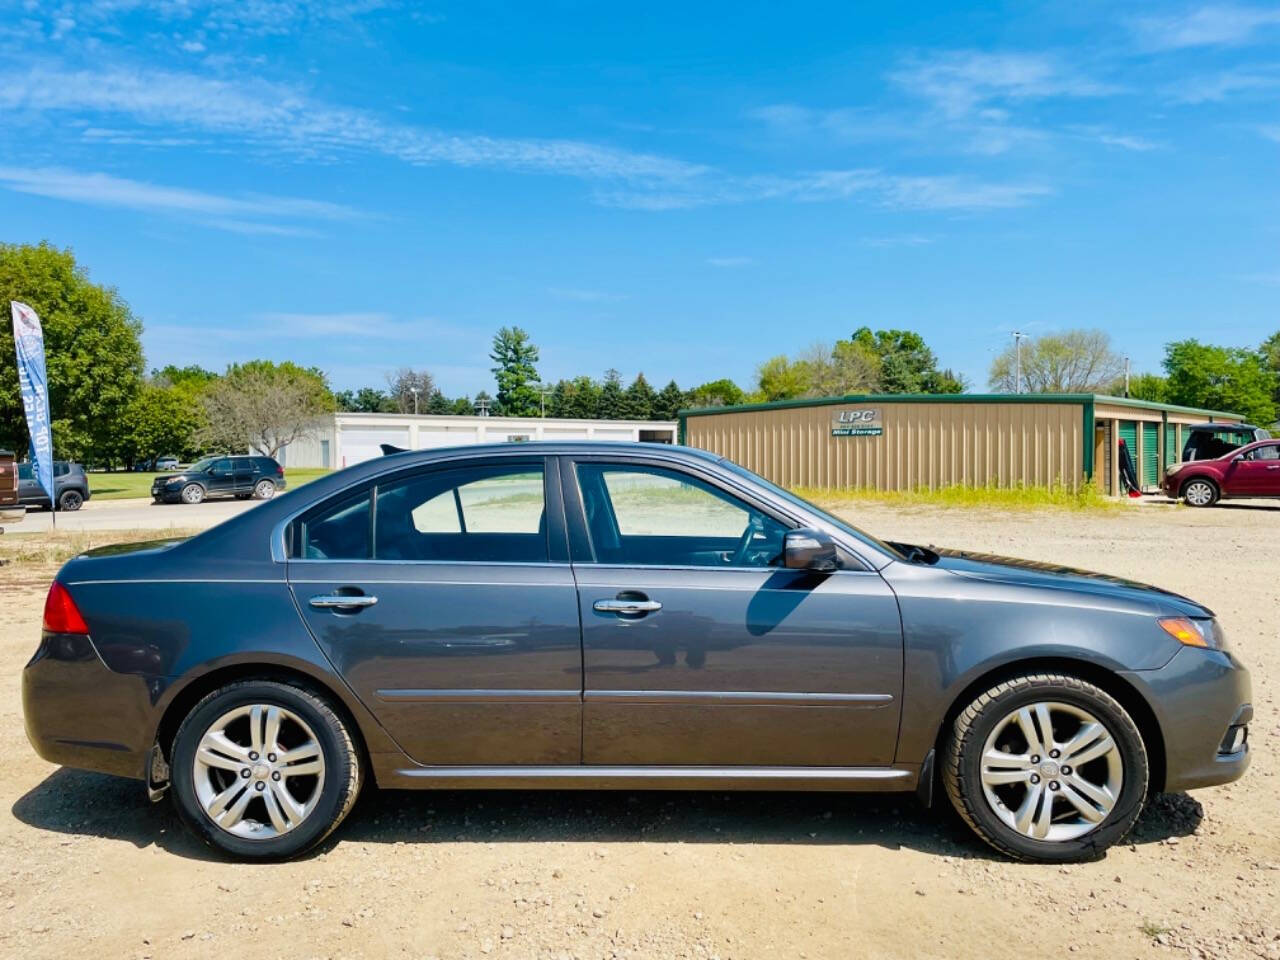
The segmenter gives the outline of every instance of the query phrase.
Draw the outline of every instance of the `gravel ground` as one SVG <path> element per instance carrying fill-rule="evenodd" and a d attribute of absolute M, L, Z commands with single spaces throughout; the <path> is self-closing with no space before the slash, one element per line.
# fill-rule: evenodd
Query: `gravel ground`
<path fill-rule="evenodd" d="M 22 732 L 18 673 L 36 644 L 47 570 L 0 570 L 0 670 L 7 692 L 0 705 L 0 957 L 172 957 L 707 958 L 990 957 L 1076 954 L 1093 957 L 1280 957 L 1280 790 L 1274 753 L 1280 730 L 1275 701 L 1280 669 L 1275 615 L 1280 602 L 1280 508 L 1237 504 L 1208 511 L 1149 505 L 1112 513 L 902 511 L 859 505 L 849 518 L 877 535 L 1067 563 L 1158 583 L 1213 605 L 1254 678 L 1253 768 L 1238 785 L 1154 799 L 1130 840 L 1099 862 L 1062 868 L 1011 864 L 990 853 L 945 811 L 924 812 L 911 798 L 779 794 L 659 793 L 366 793 L 338 835 L 306 860 L 269 867 L 225 863 L 185 835 L 167 803 L 151 806 L 136 783 L 56 768 L 36 758 Z"/>

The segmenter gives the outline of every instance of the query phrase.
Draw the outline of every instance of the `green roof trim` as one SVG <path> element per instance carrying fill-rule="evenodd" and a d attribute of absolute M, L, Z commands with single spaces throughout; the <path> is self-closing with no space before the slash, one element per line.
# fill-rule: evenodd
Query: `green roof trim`
<path fill-rule="evenodd" d="M 683 409 L 677 413 L 683 437 L 685 421 L 689 417 L 855 403 L 954 403 L 999 404 L 1022 403 L 1077 404 L 1083 406 L 1107 404 L 1170 412 L 1202 415 L 1207 418 L 1222 417 L 1244 420 L 1239 414 L 1113 396 L 1081 393 L 1077 394 L 854 394 L 837 397 L 806 398 L 726 406 Z"/>

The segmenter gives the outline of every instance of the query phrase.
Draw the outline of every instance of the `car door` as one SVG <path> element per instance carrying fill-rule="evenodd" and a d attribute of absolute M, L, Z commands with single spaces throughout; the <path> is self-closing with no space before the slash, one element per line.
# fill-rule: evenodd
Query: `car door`
<path fill-rule="evenodd" d="M 233 459 L 233 492 L 238 495 L 246 495 L 251 494 L 257 479 L 257 472 L 256 461 L 249 457 L 238 457 Z"/>
<path fill-rule="evenodd" d="M 36 478 L 33 463 L 22 463 L 18 465 L 19 489 L 19 498 L 21 503 L 28 504 L 34 504 L 49 500 L 49 496 Z"/>
<path fill-rule="evenodd" d="M 580 457 L 563 460 L 562 475 L 583 629 L 584 675 L 583 754 L 587 765 L 858 766 L 890 764 L 895 750 L 901 690 L 902 634 L 896 598 L 880 576 L 850 558 L 845 568 L 829 574 L 781 568 L 782 535 L 797 523 L 694 468 L 633 459 Z"/>
<path fill-rule="evenodd" d="M 336 497 L 299 518 L 292 527 L 288 576 L 298 609 L 331 663 L 410 757 L 422 764 L 479 765 L 577 765 L 581 759 L 581 646 L 576 592 L 568 557 L 558 478 L 540 456 L 483 460 L 398 473 Z"/>
<path fill-rule="evenodd" d="M 207 495 L 214 496 L 228 495 L 234 492 L 235 478 L 231 458 L 221 458 L 211 463 L 203 479 Z"/>
<path fill-rule="evenodd" d="M 1280 445 L 1267 443 L 1254 447 L 1229 464 L 1224 480 L 1225 492 L 1231 496 L 1256 496 L 1261 497 L 1280 496 Z"/>

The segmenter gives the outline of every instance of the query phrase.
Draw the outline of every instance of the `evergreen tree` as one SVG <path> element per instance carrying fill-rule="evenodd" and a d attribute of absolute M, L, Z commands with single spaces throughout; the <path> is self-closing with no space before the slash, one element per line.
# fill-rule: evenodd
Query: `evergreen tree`
<path fill-rule="evenodd" d="M 576 378 L 568 385 L 568 396 L 563 416 L 581 419 L 596 419 L 600 417 L 599 411 L 601 388 L 599 384 L 589 376 L 582 375 Z"/>
<path fill-rule="evenodd" d="M 680 389 L 675 381 L 671 380 L 656 396 L 653 406 L 652 418 L 658 420 L 677 420 L 678 411 L 687 405 L 685 392 Z"/>
<path fill-rule="evenodd" d="M 527 417 L 540 415 L 541 400 L 537 385 L 541 382 L 535 367 L 540 353 L 525 331 L 518 327 L 502 327 L 493 337 L 493 348 L 490 357 L 496 365 L 492 368 L 497 384 L 497 402 L 494 406 L 501 409 L 502 415 Z"/>
<path fill-rule="evenodd" d="M 600 419 L 611 420 L 623 419 L 627 416 L 626 398 L 620 374 L 616 369 L 611 368 L 606 372 L 604 381 L 600 390 L 596 416 Z"/>
<path fill-rule="evenodd" d="M 640 371 L 626 392 L 624 408 L 629 419 L 640 420 L 648 420 L 653 418 L 653 411 L 657 395 L 644 376 Z"/>
<path fill-rule="evenodd" d="M 447 415 L 453 412 L 453 405 L 449 399 L 445 396 L 441 390 L 435 389 L 432 393 L 427 403 L 425 412 L 434 415 Z"/>
<path fill-rule="evenodd" d="M 469 396 L 461 396 L 452 401 L 450 412 L 454 415 L 466 416 L 475 415 L 475 411 L 473 403 Z"/>
<path fill-rule="evenodd" d="M 547 398 L 546 407 L 547 416 L 553 418 L 562 418 L 572 416 L 568 413 L 572 387 L 571 383 L 563 378 L 556 382 Z"/>

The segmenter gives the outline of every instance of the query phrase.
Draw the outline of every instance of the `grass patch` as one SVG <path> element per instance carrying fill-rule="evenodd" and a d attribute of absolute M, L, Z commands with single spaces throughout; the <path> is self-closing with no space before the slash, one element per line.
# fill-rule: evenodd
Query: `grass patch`
<path fill-rule="evenodd" d="M 152 483 L 155 477 L 172 475 L 176 470 L 161 474 L 146 472 L 89 472 L 88 477 L 92 499 L 112 500 L 117 499 L 150 498 Z M 289 490 L 332 472 L 322 468 L 286 468 L 285 476 Z"/>
<path fill-rule="evenodd" d="M 0 568 L 7 573 L 30 573 L 59 566 L 77 555 L 95 547 L 148 541 L 182 539 L 195 535 L 201 530 L 175 528 L 162 530 L 146 529 L 95 531 L 63 531 L 31 533 L 6 532 L 0 539 Z"/>
<path fill-rule="evenodd" d="M 862 488 L 831 489 L 821 488 L 797 488 L 795 493 L 826 507 L 843 504 L 868 502 L 900 507 L 919 506 L 946 508 L 985 508 L 1009 510 L 1031 510 L 1047 508 L 1078 510 L 1111 510 L 1124 509 L 1121 502 L 1105 495 L 1092 484 L 1084 483 L 1077 491 L 1061 486 L 1022 486 L 1007 488 L 988 486 L 979 487 L 956 485 L 933 489 L 921 488 L 905 491 L 884 491 Z"/>
<path fill-rule="evenodd" d="M 1144 921 L 1139 928 L 1144 935 L 1153 940 L 1161 936 L 1172 932 L 1172 928 L 1150 921 Z"/>

